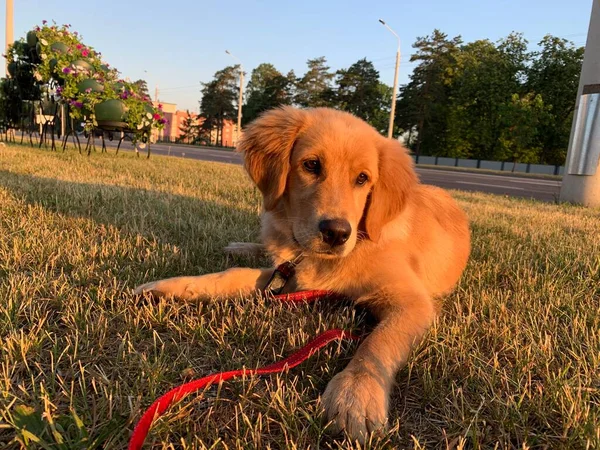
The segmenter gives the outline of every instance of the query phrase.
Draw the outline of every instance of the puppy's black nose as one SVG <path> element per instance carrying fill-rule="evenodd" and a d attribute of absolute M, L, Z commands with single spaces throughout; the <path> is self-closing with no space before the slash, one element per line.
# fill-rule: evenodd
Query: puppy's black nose
<path fill-rule="evenodd" d="M 348 239 L 352 231 L 350 223 L 346 220 L 342 219 L 334 219 L 332 220 L 324 220 L 319 223 L 319 230 L 322 236 L 323 241 L 333 247 L 344 244 Z"/>

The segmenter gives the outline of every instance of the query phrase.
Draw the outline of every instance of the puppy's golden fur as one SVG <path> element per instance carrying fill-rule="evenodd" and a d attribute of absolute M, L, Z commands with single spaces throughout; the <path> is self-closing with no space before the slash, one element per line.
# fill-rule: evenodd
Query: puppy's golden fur
<path fill-rule="evenodd" d="M 302 255 L 293 280 L 286 286 L 287 290 L 321 289 L 339 292 L 370 309 L 379 320 L 378 326 L 362 343 L 346 369 L 332 378 L 322 397 L 326 415 L 336 430 L 345 430 L 351 438 L 364 440 L 368 434 L 386 425 L 389 395 L 396 373 L 406 362 L 411 349 L 423 336 L 436 315 L 435 298 L 449 292 L 457 282 L 466 264 L 470 249 L 470 238 L 467 218 L 455 202 L 443 189 L 420 184 L 414 171 L 411 158 L 397 141 L 384 138 L 366 123 L 349 114 L 325 108 L 302 110 L 287 107 L 267 112 L 245 129 L 238 149 L 244 152 L 246 170 L 263 195 L 262 240 L 275 265 Z M 138 293 L 149 292 L 159 296 L 172 296 L 185 299 L 200 299 L 248 294 L 265 287 L 274 269 L 233 268 L 224 272 L 196 277 L 181 277 L 153 282 L 136 288 Z M 333 220 L 344 224 L 343 237 L 335 242 L 326 238 L 328 230 L 323 224 Z"/>

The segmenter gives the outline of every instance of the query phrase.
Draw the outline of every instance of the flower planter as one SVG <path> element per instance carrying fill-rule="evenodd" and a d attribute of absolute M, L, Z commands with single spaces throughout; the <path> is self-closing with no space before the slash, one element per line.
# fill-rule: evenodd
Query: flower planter
<path fill-rule="evenodd" d="M 42 113 L 49 116 L 57 114 L 56 113 L 58 108 L 58 104 L 52 100 L 48 99 L 46 99 L 41 101 L 41 105 Z"/>
<path fill-rule="evenodd" d="M 89 73 L 93 73 L 94 69 L 92 65 L 86 61 L 84 60 L 76 60 L 72 62 L 71 66 L 72 66 L 78 71 L 86 71 Z"/>
<path fill-rule="evenodd" d="M 43 50 L 42 46 L 40 42 L 37 42 L 35 46 L 36 52 L 38 56 L 41 56 L 43 52 Z"/>
<path fill-rule="evenodd" d="M 31 47 L 36 47 L 36 45 L 38 41 L 37 34 L 36 32 L 32 30 L 33 31 L 29 31 L 26 36 L 26 40 L 27 44 Z"/>
<path fill-rule="evenodd" d="M 91 92 L 100 92 L 104 91 L 104 86 L 100 83 L 94 79 L 86 79 L 81 81 L 77 84 L 77 88 L 80 93 L 85 93 L 87 89 L 91 89 Z"/>
<path fill-rule="evenodd" d="M 52 73 L 54 73 L 58 62 L 57 59 L 53 58 L 49 61 L 49 67 Z"/>
<path fill-rule="evenodd" d="M 16 62 L 12 62 L 10 63 L 9 63 L 7 68 L 8 70 L 8 72 L 11 78 L 13 78 L 16 76 L 17 68 L 17 64 Z"/>
<path fill-rule="evenodd" d="M 123 101 L 116 99 L 111 99 L 102 102 L 96 105 L 95 110 L 96 121 L 100 124 L 102 122 L 124 122 L 127 112 L 127 107 Z"/>
<path fill-rule="evenodd" d="M 122 92 L 125 86 L 125 84 L 120 82 L 115 82 L 113 85 L 113 89 L 119 94 Z"/>
<path fill-rule="evenodd" d="M 66 54 L 68 52 L 68 48 L 67 45 L 61 42 L 54 42 L 56 43 L 52 43 L 50 47 L 53 52 Z"/>

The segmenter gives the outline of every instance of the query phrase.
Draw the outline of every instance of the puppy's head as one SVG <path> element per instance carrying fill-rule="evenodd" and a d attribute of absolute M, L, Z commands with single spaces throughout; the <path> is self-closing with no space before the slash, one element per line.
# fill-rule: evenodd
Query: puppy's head
<path fill-rule="evenodd" d="M 378 241 L 383 227 L 401 211 L 413 186 L 417 182 L 410 158 L 398 142 L 384 138 L 365 122 L 349 114 L 326 108 L 307 110 L 285 107 L 267 112 L 247 127 L 237 148 L 245 153 L 245 168 L 263 195 L 265 211 L 279 211 L 279 228 L 283 227 L 289 240 L 302 252 L 325 257 L 342 257 L 351 252 L 360 237 Z"/>

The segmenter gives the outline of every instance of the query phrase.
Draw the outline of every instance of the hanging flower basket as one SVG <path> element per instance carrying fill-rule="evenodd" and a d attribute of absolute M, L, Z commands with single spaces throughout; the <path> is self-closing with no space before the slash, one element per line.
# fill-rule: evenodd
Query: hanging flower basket
<path fill-rule="evenodd" d="M 104 85 L 100 83 L 94 79 L 84 79 L 77 84 L 77 88 L 79 93 L 94 92 L 104 92 Z"/>
<path fill-rule="evenodd" d="M 61 42 L 55 42 L 51 44 L 50 48 L 53 52 L 62 54 L 66 54 L 68 51 L 68 46 L 65 44 Z"/>
<path fill-rule="evenodd" d="M 95 111 L 95 119 L 99 126 L 106 129 L 110 128 L 115 129 L 123 129 L 128 127 L 125 121 L 127 113 L 127 107 L 124 102 L 118 99 L 109 99 L 97 104 L 94 109 Z"/>
<path fill-rule="evenodd" d="M 71 66 L 72 66 L 78 71 L 86 71 L 91 74 L 91 73 L 96 72 L 91 64 L 84 60 L 76 60 L 72 62 Z"/>
<path fill-rule="evenodd" d="M 32 30 L 33 31 L 29 31 L 26 36 L 26 40 L 27 44 L 31 47 L 36 47 L 38 40 L 36 32 Z"/>
<path fill-rule="evenodd" d="M 17 63 L 15 62 L 10 62 L 8 65 L 7 70 L 8 68 L 8 72 L 11 78 L 14 78 L 16 75 L 17 67 Z"/>

